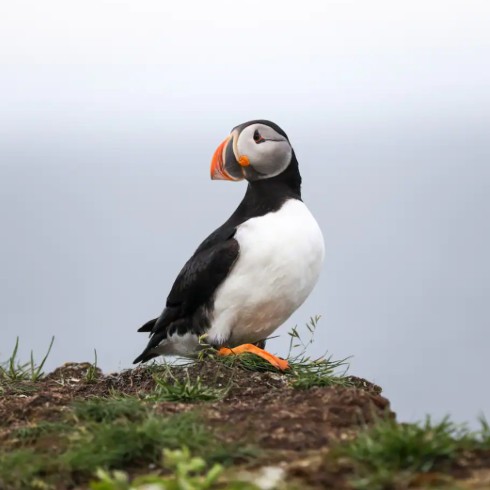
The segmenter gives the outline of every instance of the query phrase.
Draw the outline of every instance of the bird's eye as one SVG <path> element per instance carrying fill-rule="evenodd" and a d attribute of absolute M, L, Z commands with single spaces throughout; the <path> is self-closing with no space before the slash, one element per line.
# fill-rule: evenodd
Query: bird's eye
<path fill-rule="evenodd" d="M 266 141 L 265 140 L 261 135 L 257 129 L 254 131 L 253 138 L 256 144 Z"/>

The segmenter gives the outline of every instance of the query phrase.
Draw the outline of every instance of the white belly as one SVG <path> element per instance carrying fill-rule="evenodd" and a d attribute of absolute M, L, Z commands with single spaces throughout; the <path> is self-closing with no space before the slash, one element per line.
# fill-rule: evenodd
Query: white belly
<path fill-rule="evenodd" d="M 240 247 L 239 257 L 230 274 L 217 290 L 214 305 L 214 314 L 208 336 L 211 343 L 226 344 L 232 346 L 266 339 L 279 326 L 304 302 L 317 282 L 324 256 L 324 242 L 320 228 L 304 203 L 298 200 L 290 199 L 276 212 L 248 220 L 237 228 L 236 237 Z"/>

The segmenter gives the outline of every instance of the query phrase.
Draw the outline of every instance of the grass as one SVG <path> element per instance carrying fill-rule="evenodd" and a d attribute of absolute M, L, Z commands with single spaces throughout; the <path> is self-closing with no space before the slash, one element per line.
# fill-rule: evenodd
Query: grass
<path fill-rule="evenodd" d="M 187 403 L 207 402 L 220 400 L 227 394 L 229 387 L 218 388 L 209 386 L 204 383 L 198 375 L 195 379 L 191 379 L 188 371 L 186 370 L 184 375 L 181 379 L 175 376 L 167 366 L 163 374 L 153 374 L 156 385 L 153 393 L 146 398 L 155 401 L 163 401 Z"/>
<path fill-rule="evenodd" d="M 253 456 L 251 448 L 223 442 L 212 435 L 198 415 L 192 411 L 171 415 L 158 415 L 155 411 L 156 405 L 135 397 L 95 398 L 74 402 L 58 422 L 41 421 L 37 424 L 19 428 L 11 431 L 8 445 L 0 446 L 0 488 L 18 489 L 53 486 L 83 481 L 95 474 L 97 467 L 107 471 L 130 467 L 144 467 L 150 464 L 160 465 L 162 449 L 177 451 L 185 447 L 197 458 L 203 458 L 209 470 L 215 464 L 228 465 L 236 460 Z"/>
<path fill-rule="evenodd" d="M 8 452 L 0 452 L 0 488 L 9 489 L 22 490 L 28 488 L 35 488 L 36 483 L 40 481 L 44 472 L 47 468 L 48 458 L 45 454 L 38 454 L 32 449 L 24 448 Z"/>
<path fill-rule="evenodd" d="M 94 350 L 94 361 L 89 367 L 85 376 L 85 381 L 88 383 L 94 383 L 97 381 L 98 377 L 98 370 L 97 361 L 98 363 L 97 352 L 95 348 Z"/>
<path fill-rule="evenodd" d="M 479 418 L 480 426 L 480 430 L 477 436 L 477 449 L 485 451 L 490 451 L 490 425 L 483 415 Z"/>
<path fill-rule="evenodd" d="M 120 419 L 136 422 L 144 419 L 148 412 L 148 408 L 136 398 L 121 396 L 115 396 L 110 398 L 96 397 L 77 401 L 72 404 L 73 410 L 73 414 L 77 420 L 83 422 L 93 422 L 97 423 L 114 422 Z"/>
<path fill-rule="evenodd" d="M 298 389 L 309 389 L 313 387 L 338 386 L 348 387 L 353 385 L 349 377 L 346 376 L 349 366 L 347 359 L 335 360 L 326 354 L 317 359 L 313 359 L 306 353 L 313 343 L 317 326 L 321 317 L 317 315 L 318 316 L 312 317 L 306 325 L 308 336 L 306 342 L 295 325 L 288 334 L 290 339 L 288 359 L 292 371 L 289 374 L 292 386 Z"/>
<path fill-rule="evenodd" d="M 59 422 L 41 421 L 36 424 L 27 426 L 20 427 L 12 431 L 11 436 L 14 440 L 17 440 L 20 445 L 27 445 L 35 443 L 44 436 L 53 435 L 59 436 L 61 434 L 70 432 L 72 430 L 72 426 L 66 422 Z"/>
<path fill-rule="evenodd" d="M 216 362 L 232 370 L 236 368 L 254 372 L 279 372 L 278 369 L 273 366 L 267 361 L 257 355 L 249 353 L 245 353 L 238 355 L 218 356 L 214 350 L 211 355 Z"/>
<path fill-rule="evenodd" d="M 139 421 L 121 420 L 114 422 L 104 422 L 88 425 L 75 444 L 62 456 L 62 460 L 72 472 L 91 473 L 96 467 L 113 468 L 121 468 L 127 465 L 158 463 L 162 448 L 177 449 L 184 445 L 189 445 L 192 449 L 202 454 L 206 450 L 212 453 L 212 440 L 203 425 L 198 422 L 195 414 L 184 413 L 168 417 L 164 417 L 151 414 Z"/>
<path fill-rule="evenodd" d="M 287 358 L 290 369 L 284 372 L 290 382 L 291 386 L 297 389 L 309 389 L 315 387 L 338 386 L 348 387 L 353 386 L 353 382 L 346 375 L 349 367 L 347 359 L 335 360 L 330 356 L 325 355 L 314 360 L 306 354 L 309 347 L 313 344 L 315 332 L 321 316 L 315 316 L 305 325 L 308 332 L 308 338 L 305 342 L 296 325 L 287 333 L 290 337 L 290 343 Z M 217 361 L 231 368 L 237 367 L 248 371 L 263 372 L 279 372 L 276 368 L 262 358 L 255 355 L 246 353 L 239 356 L 215 356 Z"/>
<path fill-rule="evenodd" d="M 305 353 L 313 343 L 315 332 L 321 316 L 314 316 L 306 325 L 309 337 L 305 342 L 296 325 L 289 333 L 290 343 L 287 358 L 290 368 L 283 373 L 288 379 L 292 387 L 299 389 L 309 389 L 315 387 L 338 386 L 348 387 L 354 384 L 346 374 L 349 366 L 348 359 L 335 360 L 330 356 L 325 355 L 314 360 Z M 247 353 L 236 356 L 217 356 L 214 350 L 204 350 L 204 356 L 211 355 L 217 362 L 231 369 L 237 368 L 253 372 L 279 372 L 275 367 L 262 358 L 253 354 Z"/>
<path fill-rule="evenodd" d="M 253 453 L 233 445 L 221 443 L 213 437 L 195 412 L 185 412 L 170 416 L 162 416 L 154 413 L 154 405 L 131 397 L 120 397 L 113 399 L 92 399 L 74 404 L 74 416 L 82 423 L 84 428 L 77 436 L 76 443 L 72 445 L 63 457 L 63 461 L 72 471 L 87 472 L 97 467 L 114 468 L 122 467 L 129 463 L 141 462 L 152 463 L 157 462 L 162 448 L 178 449 L 186 445 L 194 454 L 205 456 L 207 460 L 227 464 L 238 458 L 249 456 Z"/>
<path fill-rule="evenodd" d="M 53 336 L 46 353 L 39 364 L 35 361 L 33 351 L 31 350 L 29 362 L 23 363 L 19 362 L 17 358 L 19 343 L 19 339 L 17 336 L 16 342 L 11 355 L 8 360 L 0 365 L 0 381 L 12 382 L 19 381 L 30 381 L 35 382 L 44 376 L 43 369 L 46 361 L 51 351 L 54 342 L 54 338 Z"/>
<path fill-rule="evenodd" d="M 37 384 L 33 384 L 33 382 L 28 382 L 23 381 L 21 382 L 9 382 L 9 392 L 14 395 L 31 395 L 35 393 L 39 390 L 39 386 Z"/>
<path fill-rule="evenodd" d="M 457 425 L 446 418 L 434 424 L 428 416 L 424 422 L 412 424 L 400 424 L 391 419 L 381 420 L 372 427 L 360 433 L 356 439 L 338 448 L 338 454 L 348 458 L 353 464 L 355 475 L 352 481 L 354 488 L 361 490 L 386 490 L 399 486 L 405 488 L 417 475 L 446 470 L 453 461 L 466 449 L 476 449 L 487 439 L 485 426 L 479 434 L 469 432 L 466 426 Z"/>
<path fill-rule="evenodd" d="M 346 374 L 348 367 L 347 359 L 337 360 L 324 356 L 314 360 L 306 355 L 307 348 L 313 343 L 314 334 L 320 317 L 316 316 L 311 318 L 306 327 L 310 335 L 308 341 L 304 342 L 296 326 L 289 332 L 290 340 L 288 359 L 291 369 L 285 372 L 294 388 L 307 389 L 318 386 L 330 386 L 335 385 L 348 386 L 352 384 Z M 205 401 L 217 401 L 225 396 L 229 388 L 218 388 L 206 386 L 200 378 L 190 379 L 188 374 L 182 379 L 175 377 L 167 367 L 165 372 L 161 376 L 161 366 L 157 364 L 154 378 L 156 383 L 155 393 L 149 397 L 155 401 L 164 401 L 190 403 Z M 12 353 L 7 361 L 0 365 L 0 381 L 12 382 L 17 381 L 30 381 L 34 382 L 42 378 L 44 365 L 51 351 L 54 341 L 53 337 L 46 354 L 38 365 L 35 361 L 32 350 L 30 356 L 30 361 L 26 363 L 19 362 L 17 358 L 19 343 L 18 337 Z M 250 354 L 244 354 L 239 356 L 213 356 L 217 361 L 231 369 L 238 368 L 250 371 L 263 372 L 277 372 L 276 368 L 260 357 Z M 97 352 L 94 350 L 94 361 L 89 367 L 85 376 L 85 381 L 89 383 L 95 383 L 98 377 Z M 26 386 L 18 389 L 29 391 L 30 387 Z M 0 385 L 0 396 L 4 390 Z M 297 348 L 301 348 L 299 353 L 294 352 Z M 344 370 L 339 374 L 338 369 Z"/>
<path fill-rule="evenodd" d="M 331 357 L 312 360 L 308 357 L 305 357 L 292 362 L 290 360 L 291 370 L 290 376 L 292 386 L 297 389 L 309 389 L 315 387 L 338 386 L 346 387 L 353 386 L 353 384 L 349 377 L 345 376 L 347 365 L 345 359 L 339 360 L 333 360 Z M 344 369 L 343 373 L 338 374 L 339 368 Z"/>

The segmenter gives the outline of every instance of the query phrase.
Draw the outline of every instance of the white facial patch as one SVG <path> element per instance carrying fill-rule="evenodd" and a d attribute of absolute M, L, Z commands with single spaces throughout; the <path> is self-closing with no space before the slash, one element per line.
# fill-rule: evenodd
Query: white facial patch
<path fill-rule="evenodd" d="M 278 175 L 284 171 L 290 163 L 292 156 L 292 149 L 289 143 L 285 137 L 278 133 L 271 127 L 258 123 L 246 127 L 240 134 L 236 145 L 237 161 L 241 157 L 245 156 L 254 170 L 259 173 L 260 178 L 268 178 Z"/>

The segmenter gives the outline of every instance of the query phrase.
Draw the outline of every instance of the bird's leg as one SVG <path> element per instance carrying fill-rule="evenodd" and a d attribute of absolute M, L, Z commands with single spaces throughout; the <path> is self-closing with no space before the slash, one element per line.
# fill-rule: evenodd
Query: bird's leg
<path fill-rule="evenodd" d="M 254 343 L 253 345 L 254 345 L 264 350 L 266 345 L 266 340 L 261 340 L 259 341 Z"/>
<path fill-rule="evenodd" d="M 229 348 L 223 347 L 219 349 L 218 354 L 223 356 L 234 355 L 239 355 L 243 353 L 251 353 L 261 357 L 278 369 L 282 371 L 289 369 L 289 365 L 287 361 L 283 359 L 279 358 L 255 345 L 251 344 L 244 344 L 233 348 Z"/>

